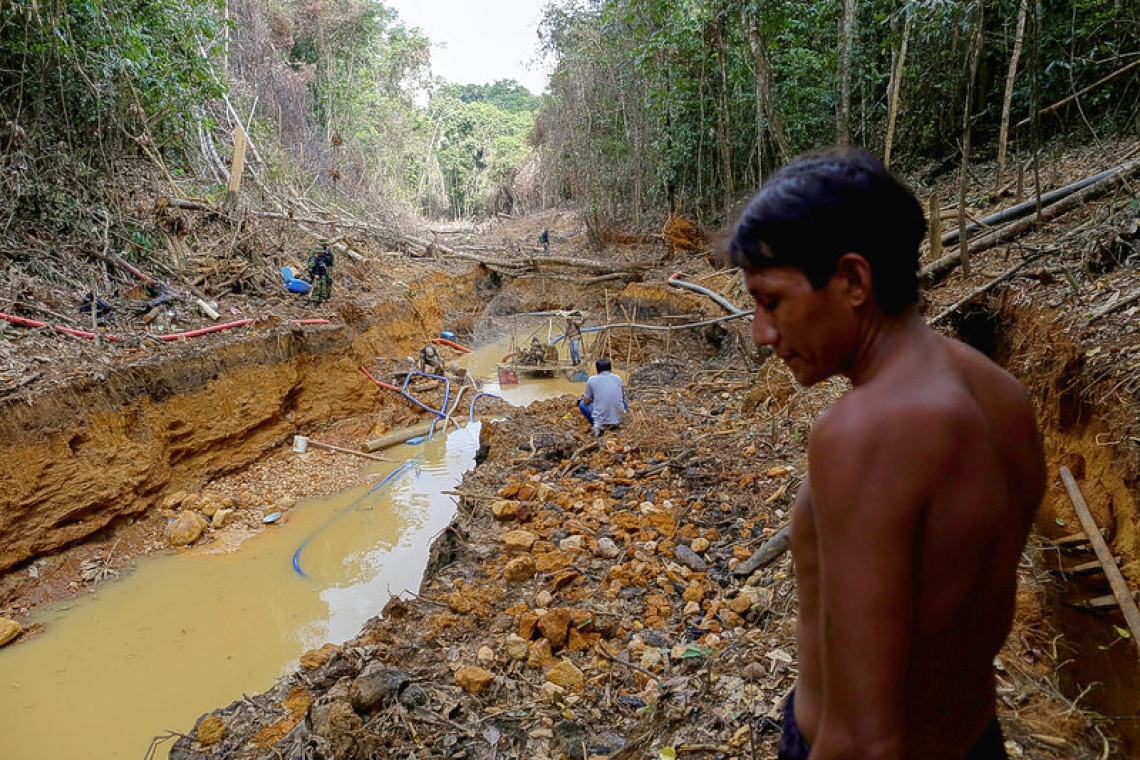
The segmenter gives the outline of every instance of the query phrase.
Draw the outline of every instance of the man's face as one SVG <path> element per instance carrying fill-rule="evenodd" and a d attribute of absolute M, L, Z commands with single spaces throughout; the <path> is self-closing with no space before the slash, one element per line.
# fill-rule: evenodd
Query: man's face
<path fill-rule="evenodd" d="M 843 297 L 842 280 L 835 275 L 822 290 L 815 290 L 802 270 L 787 266 L 773 266 L 765 268 L 745 271 L 744 282 L 756 304 L 753 321 L 753 339 L 757 346 L 770 346 L 787 365 L 800 385 L 810 386 L 844 371 L 855 348 L 855 319 L 850 306 Z"/>

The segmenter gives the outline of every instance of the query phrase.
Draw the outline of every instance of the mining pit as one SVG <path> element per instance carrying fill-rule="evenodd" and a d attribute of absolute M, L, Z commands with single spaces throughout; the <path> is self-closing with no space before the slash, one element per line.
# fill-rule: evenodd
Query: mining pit
<path fill-rule="evenodd" d="M 458 340 L 478 346 L 531 335 L 513 314 L 585 306 L 598 322 L 680 324 L 724 316 L 717 304 L 667 285 L 665 270 L 626 285 L 561 285 L 522 279 L 488 288 L 486 271 L 473 267 L 426 275 L 365 307 L 344 303 L 326 326 L 265 319 L 239 338 L 204 342 L 164 362 L 121 361 L 3 410 L 0 467 L 0 612 L 25 626 L 17 640 L 0 650 L 0 671 L 12 675 L 0 703 L 11 719 L 44 721 L 31 734 L 72 733 L 68 757 L 418 757 L 421 748 L 441 758 L 631 756 L 668 745 L 728 757 L 758 757 L 775 746 L 770 718 L 794 677 L 794 591 L 786 556 L 744 578 L 731 572 L 780 528 L 806 462 L 804 446 L 814 416 L 844 389 L 838 381 L 803 390 L 751 348 L 743 319 L 714 330 L 608 330 L 587 352 L 609 354 L 628 375 L 634 422 L 600 442 L 592 440 L 569 395 L 531 394 L 529 407 L 490 406 L 486 461 L 458 479 L 475 455 L 474 423 L 416 451 L 401 445 L 383 465 L 328 450 L 291 451 L 296 434 L 348 448 L 426 419 L 421 410 L 373 386 L 360 367 L 381 378 L 398 375 L 426 338 L 459 325 Z M 1015 629 L 999 660 L 1000 714 L 1017 755 L 1034 758 L 1129 757 L 1139 751 L 1140 668 L 1119 610 L 1090 608 L 1087 600 L 1108 594 L 1103 575 L 1071 572 L 1094 557 L 1087 547 L 1064 542 L 1081 527 L 1058 472 L 1070 468 L 1131 587 L 1140 584 L 1137 525 L 1136 346 L 1113 342 L 1133 324 L 1134 312 L 1090 326 L 1050 305 L 1068 297 L 1058 280 L 1029 279 L 949 321 L 950 332 L 984 350 L 1026 383 L 1036 402 L 1049 462 L 1050 485 L 1024 565 Z M 144 732 L 158 738 L 82 755 L 95 733 L 148 722 L 125 705 L 135 698 L 172 703 L 186 689 L 176 663 L 192 635 L 215 646 L 217 666 L 194 675 L 221 688 Z M 362 594 L 336 602 L 310 584 L 288 596 L 285 587 L 305 581 L 289 558 L 301 540 L 344 511 L 345 551 L 313 554 L 315 573 L 349 585 L 333 568 L 380 563 Z M 440 466 L 456 479 L 431 483 L 431 520 L 360 499 L 408 457 L 462 460 Z M 379 662 L 400 670 L 400 697 L 414 685 L 423 697 L 362 710 L 346 690 Z M 231 514 L 188 549 L 169 549 L 163 531 L 174 517 L 208 503 Z M 44 716 L 31 686 L 63 682 L 89 660 L 100 660 L 84 695 Z M 520 584 L 507 579 L 504 534 L 523 527 L 534 536 L 538 575 Z M 518 634 L 530 615 L 563 609 L 581 635 L 554 646 Z M 734 279 L 695 258 L 681 263 L 687 280 L 700 280 L 748 308 Z M 0 756 L 51 756 L 35 746 L 1 733 Z M 149 629 L 166 643 L 149 661 L 128 635 Z M 678 546 L 702 547 L 704 569 L 679 565 L 673 556 Z M 97 728 L 78 718 L 97 702 L 113 709 Z M 489 507 L 504 500 L 524 507 L 505 521 Z M 616 562 L 598 547 L 604 534 L 624 550 Z M 33 651 L 58 637 L 57 655 L 35 662 Z M 956 300 L 956 292 L 933 291 L 928 311 Z M 242 656 L 271 658 L 246 680 Z M 541 674 L 563 662 L 567 676 L 555 684 Z M 1113 287 L 1134 286 L 1136 272 L 1124 269 Z M 130 678 L 159 672 L 160 687 Z M 274 645 L 268 629 L 294 630 Z M 391 551 L 406 541 L 416 556 Z"/>

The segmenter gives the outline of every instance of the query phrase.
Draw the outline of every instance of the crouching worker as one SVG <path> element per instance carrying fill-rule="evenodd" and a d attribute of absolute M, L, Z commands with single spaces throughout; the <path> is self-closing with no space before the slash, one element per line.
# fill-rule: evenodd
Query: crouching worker
<path fill-rule="evenodd" d="M 629 410 L 629 405 L 625 398 L 623 382 L 620 376 L 613 373 L 610 359 L 602 357 L 596 361 L 596 374 L 588 380 L 582 397 L 578 402 L 579 409 L 591 425 L 595 436 L 600 436 L 606 428 L 619 426 Z"/>
<path fill-rule="evenodd" d="M 439 375 L 444 375 L 446 368 L 446 364 L 440 351 L 434 344 L 428 343 L 420 350 L 419 354 L 418 367 L 421 372 L 429 372 Z"/>

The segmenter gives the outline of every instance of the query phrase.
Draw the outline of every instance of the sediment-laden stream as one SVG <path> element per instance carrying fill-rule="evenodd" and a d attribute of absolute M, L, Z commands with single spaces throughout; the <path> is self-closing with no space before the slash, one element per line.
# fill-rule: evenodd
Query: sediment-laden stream
<path fill-rule="evenodd" d="M 388 451 L 394 462 L 372 465 L 372 481 L 330 497 L 302 502 L 264 532 L 248 539 L 236 552 L 220 553 L 208 545 L 177 554 L 145 558 L 128 577 L 103 584 L 95 594 L 43 609 L 34 616 L 44 633 L 18 645 L 0 650 L 0 706 L 7 727 L 0 734 L 0 758 L 141 758 L 156 735 L 189 730 L 197 716 L 213 707 L 269 688 L 276 678 L 294 668 L 300 655 L 327 642 L 342 643 L 356 635 L 365 621 L 378 613 L 390 596 L 418 589 L 433 538 L 449 523 L 456 505 L 450 492 L 474 463 L 480 422 L 475 421 L 416 447 L 403 445 Z M 494 381 L 494 363 L 504 348 L 498 345 L 469 356 L 468 372 L 489 379 L 484 388 L 516 405 L 580 390 L 582 385 L 556 378 L 500 388 Z"/>

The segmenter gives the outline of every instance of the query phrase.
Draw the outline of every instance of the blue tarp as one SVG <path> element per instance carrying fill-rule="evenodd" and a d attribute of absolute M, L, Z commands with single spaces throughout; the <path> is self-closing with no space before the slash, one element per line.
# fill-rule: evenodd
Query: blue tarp
<path fill-rule="evenodd" d="M 286 266 L 280 269 L 287 290 L 294 293 L 308 293 L 311 289 L 311 284 L 295 277 L 291 268 Z"/>

